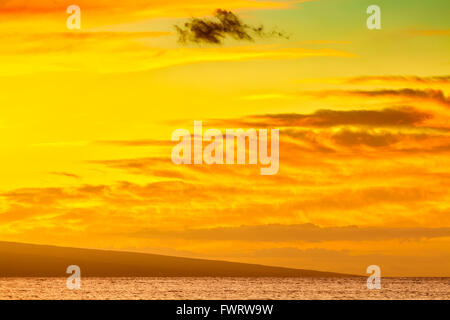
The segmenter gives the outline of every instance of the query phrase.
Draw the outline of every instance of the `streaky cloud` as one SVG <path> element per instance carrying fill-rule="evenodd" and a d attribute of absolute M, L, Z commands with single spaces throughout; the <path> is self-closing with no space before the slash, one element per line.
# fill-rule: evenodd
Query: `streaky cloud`
<path fill-rule="evenodd" d="M 230 120 L 232 123 L 246 127 L 258 126 L 265 127 L 314 127 L 323 128 L 336 126 L 349 125 L 374 126 L 408 126 L 413 127 L 421 124 L 426 120 L 432 118 L 431 114 L 414 109 L 406 106 L 397 108 L 387 108 L 380 110 L 354 110 L 342 111 L 327 109 L 321 109 L 309 114 L 290 113 L 280 114 L 269 114 L 249 116 L 241 119 Z M 227 125 L 227 120 L 220 120 L 215 122 Z"/>
<path fill-rule="evenodd" d="M 187 229 L 179 231 L 147 230 L 143 230 L 135 235 L 137 236 L 163 238 L 180 238 L 188 240 L 240 241 L 261 242 L 279 242 L 300 241 L 313 242 L 336 241 L 381 241 L 395 239 L 413 239 L 446 237 L 450 236 L 450 228 L 445 227 L 441 228 L 411 227 L 412 228 L 366 227 L 353 226 L 335 227 L 322 227 L 312 224 L 296 224 L 292 225 L 272 224 L 266 225 L 257 225 L 249 226 L 245 225 L 237 227 L 224 227 L 201 229 Z"/>
<path fill-rule="evenodd" d="M 445 84 L 450 83 L 450 75 L 436 76 L 423 77 L 417 76 L 412 76 L 390 75 L 384 76 L 366 76 L 354 77 L 347 80 L 346 81 L 347 84 L 354 84 L 380 82 L 387 82 L 385 83 L 394 82 L 406 83 L 429 84 Z"/>

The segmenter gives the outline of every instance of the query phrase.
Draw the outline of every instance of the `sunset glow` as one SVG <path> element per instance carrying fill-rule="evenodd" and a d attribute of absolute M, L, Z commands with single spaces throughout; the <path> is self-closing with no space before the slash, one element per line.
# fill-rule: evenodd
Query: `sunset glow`
<path fill-rule="evenodd" d="M 380 265 L 384 276 L 450 276 L 450 42 L 449 1 L 376 1 L 383 10 L 381 31 L 366 28 L 366 9 L 372 1 L 341 0 L 296 1 L 206 0 L 75 0 L 71 3 L 61 0 L 1 1 L 0 6 L 0 241 L 141 252 L 365 275 L 367 265 Z M 260 175 L 260 165 L 175 165 L 171 159 L 173 130 L 185 128 L 193 132 L 194 121 L 203 121 L 203 129 L 279 129 L 279 171 L 274 175 Z M 194 17 L 211 18 L 217 8 L 231 10 L 247 24 L 287 33 L 288 38 L 263 36 L 248 41 L 227 37 L 222 44 L 179 43 L 175 27 Z M 67 6 L 74 3 L 81 8 L 81 30 L 67 30 Z"/>

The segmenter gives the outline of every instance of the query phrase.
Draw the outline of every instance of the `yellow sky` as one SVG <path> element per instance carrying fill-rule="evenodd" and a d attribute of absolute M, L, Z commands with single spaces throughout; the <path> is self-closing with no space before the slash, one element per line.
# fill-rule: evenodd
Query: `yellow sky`
<path fill-rule="evenodd" d="M 260 263 L 321 270 L 364 274 L 368 265 L 379 264 L 385 276 L 450 276 L 450 156 L 450 110 L 449 43 L 448 2 L 433 0 L 425 7 L 418 1 L 381 1 L 382 30 L 367 30 L 365 23 L 368 0 L 266 1 L 235 0 L 223 2 L 202 0 L 148 1 L 75 1 L 81 8 L 82 30 L 67 30 L 67 1 L 15 0 L 0 4 L 0 240 L 94 248 L 107 248 Z M 280 170 L 276 176 L 261 176 L 255 166 L 175 166 L 171 161 L 171 133 L 179 127 L 193 131 L 193 120 L 202 120 L 204 128 L 280 128 Z M 224 45 L 198 44 L 181 45 L 177 40 L 174 26 L 194 17 L 210 16 L 218 7 L 234 11 L 247 23 L 286 31 L 290 39 L 262 38 L 251 42 L 226 39 Z M 405 5 L 411 14 L 404 15 Z"/>

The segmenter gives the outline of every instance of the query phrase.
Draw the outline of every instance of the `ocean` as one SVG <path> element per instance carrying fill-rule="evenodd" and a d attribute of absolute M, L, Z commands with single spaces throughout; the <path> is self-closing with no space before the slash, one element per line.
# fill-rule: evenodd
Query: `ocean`
<path fill-rule="evenodd" d="M 179 278 L 161 277 L 159 278 L 82 278 L 80 290 L 69 290 L 66 286 L 66 278 L 0 278 L 0 300 L 16 300 L 20 299 L 45 300 L 93 299 L 106 300 L 112 299 L 117 300 L 146 300 L 205 299 L 229 300 L 227 299 L 300 300 L 344 299 L 346 300 L 361 299 L 365 300 L 370 299 L 441 299 L 450 300 L 450 278 L 381 278 L 381 290 L 369 290 L 366 285 L 366 278 L 218 278 Z"/>

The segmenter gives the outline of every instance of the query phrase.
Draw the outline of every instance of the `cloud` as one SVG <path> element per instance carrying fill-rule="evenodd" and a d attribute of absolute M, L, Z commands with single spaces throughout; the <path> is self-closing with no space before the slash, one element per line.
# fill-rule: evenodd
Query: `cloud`
<path fill-rule="evenodd" d="M 396 143 L 400 140 L 400 136 L 389 133 L 372 133 L 364 131 L 358 131 L 342 130 L 332 136 L 333 140 L 337 143 L 341 145 L 352 146 L 361 146 L 361 145 L 373 147 L 382 147 L 389 146 Z"/>
<path fill-rule="evenodd" d="M 179 231 L 147 230 L 143 230 L 136 235 L 138 236 L 164 238 L 181 238 L 187 240 L 222 241 L 240 241 L 285 242 L 300 241 L 313 242 L 336 241 L 380 241 L 396 239 L 412 240 L 411 239 L 450 237 L 450 228 L 425 228 L 421 227 L 403 228 L 369 227 L 345 226 L 347 227 L 321 227 L 311 224 L 284 225 L 278 224 L 266 225 L 212 228 L 206 229 L 187 229 Z"/>
<path fill-rule="evenodd" d="M 64 172 L 49 172 L 51 173 L 49 174 L 56 175 L 72 178 L 79 179 L 80 177 L 81 176 L 72 173 Z"/>
<path fill-rule="evenodd" d="M 96 41 L 100 40 L 119 39 L 121 40 L 132 39 L 155 38 L 172 35 L 174 33 L 167 31 L 138 31 L 140 32 L 124 31 L 79 31 L 75 32 L 42 32 L 22 34 L 19 36 L 21 37 L 20 41 L 33 41 L 38 38 L 41 40 L 60 41 L 63 40 L 71 41 L 78 40 L 92 40 Z M 9 37 L 13 34 L 8 34 L 2 33 L 1 36 L 4 37 Z"/>
<path fill-rule="evenodd" d="M 216 198 L 214 194 L 208 195 L 208 189 L 194 184 L 180 181 L 159 181 L 142 185 L 124 181 L 111 185 L 97 185 L 87 184 L 76 187 L 32 188 L 24 188 L 14 190 L 0 194 L 0 198 L 6 199 L 10 205 L 23 207 L 36 206 L 36 208 L 51 208 L 52 213 L 64 211 L 70 209 L 82 207 L 95 208 L 107 208 L 116 207 L 121 210 L 125 209 L 128 210 L 134 206 L 139 207 L 145 205 L 151 207 L 160 204 L 171 204 L 177 200 L 187 199 L 201 201 L 209 201 Z M 3 215 L 0 210 L 0 217 Z"/>
<path fill-rule="evenodd" d="M 308 91 L 286 94 L 288 93 L 277 93 L 281 96 L 288 96 L 292 98 L 302 98 L 310 96 L 319 98 L 334 97 L 370 97 L 393 98 L 405 98 L 412 103 L 420 101 L 428 101 L 449 108 L 450 106 L 450 97 L 446 96 L 442 89 L 427 89 L 403 88 L 401 89 L 390 89 L 368 90 L 330 90 Z M 444 76 L 442 77 L 419 78 L 403 79 L 405 80 L 431 84 L 435 83 L 439 84 L 448 83 L 448 78 Z M 377 77 L 362 77 L 360 78 L 352 78 L 349 80 L 344 81 L 344 83 L 371 81 L 377 79 L 384 79 Z M 394 77 L 390 79 L 396 79 L 400 80 L 404 78 L 401 78 Z M 336 78 L 334 81 L 338 83 L 342 83 L 342 80 L 337 81 Z"/>
<path fill-rule="evenodd" d="M 400 107 L 398 108 L 388 108 L 380 110 L 358 110 L 340 111 L 327 109 L 319 110 L 310 114 L 300 114 L 296 113 L 284 114 L 273 114 L 257 115 L 235 120 L 235 124 L 247 127 L 299 127 L 326 128 L 335 126 L 352 125 L 382 127 L 418 126 L 426 120 L 432 118 L 432 115 L 415 109 L 411 107 Z M 212 123 L 225 125 L 227 120 L 215 121 L 213 119 Z"/>
<path fill-rule="evenodd" d="M 339 145 L 354 147 L 359 146 L 367 146 L 375 148 L 391 146 L 393 151 L 405 151 L 414 148 L 421 148 L 424 152 L 432 150 L 436 152 L 435 148 L 444 146 L 450 144 L 450 137 L 444 134 L 418 133 L 410 133 L 392 132 L 388 130 L 384 131 L 374 130 L 352 130 L 344 129 L 333 133 L 328 136 L 325 133 L 317 138 L 325 139 L 329 138 Z"/>
<path fill-rule="evenodd" d="M 359 95 L 364 96 L 373 97 L 384 96 L 393 97 L 397 96 L 400 97 L 404 97 L 422 100 L 432 101 L 450 108 L 450 99 L 443 94 L 442 90 L 427 89 L 423 90 L 407 88 L 403 89 L 395 90 L 390 90 L 386 89 L 382 90 L 368 91 L 357 90 L 353 91 L 348 91 L 349 94 Z"/>
<path fill-rule="evenodd" d="M 450 75 L 440 76 L 432 76 L 426 77 L 412 76 L 408 76 L 392 75 L 390 76 L 366 76 L 354 77 L 346 80 L 345 83 L 351 84 L 370 83 L 406 83 L 427 84 L 446 84 L 450 83 Z"/>
<path fill-rule="evenodd" d="M 407 98 L 413 101 L 419 100 L 424 101 L 429 101 L 446 107 L 450 107 L 450 98 L 445 95 L 442 90 L 436 89 L 420 89 L 405 88 L 401 89 L 391 89 L 369 90 L 328 90 L 313 92 L 305 92 L 301 94 L 305 95 L 309 95 L 318 97 L 341 96 L 349 96 L 376 97 L 388 97 L 386 98 L 394 97 Z"/>
<path fill-rule="evenodd" d="M 444 156 L 450 152 L 450 135 L 442 133 L 426 133 L 431 129 L 427 128 L 422 132 L 408 132 L 407 128 L 404 132 L 398 131 L 398 128 L 379 128 L 375 129 L 369 128 L 331 128 L 310 130 L 303 128 L 290 128 L 281 130 L 280 148 L 290 151 L 288 155 L 282 155 L 282 159 L 283 163 L 293 165 L 299 162 L 298 158 L 306 159 L 315 155 L 320 155 L 325 157 L 329 160 L 342 161 L 346 158 L 349 160 L 364 159 L 383 159 L 387 157 L 401 157 L 428 156 L 439 155 Z"/>
<path fill-rule="evenodd" d="M 4 45 L 0 51 L 0 55 L 15 55 L 22 57 L 29 55 L 40 57 L 44 59 L 46 54 L 56 54 L 54 53 L 67 54 L 80 53 L 96 49 L 97 53 L 106 52 L 124 53 L 124 49 L 131 50 L 137 50 L 142 49 L 142 45 L 138 45 L 137 42 L 171 35 L 171 32 L 157 31 L 133 32 L 92 31 L 88 32 L 78 32 L 46 32 L 10 33 L 0 33 L 0 40 Z"/>
<path fill-rule="evenodd" d="M 33 73 L 37 71 L 61 71 L 88 70 L 99 73 L 142 72 L 164 68 L 199 63 L 265 60 L 292 60 L 313 57 L 343 57 L 350 58 L 355 56 L 348 52 L 331 49 L 284 48 L 265 45 L 237 47 L 189 48 L 185 47 L 173 48 L 161 48 L 149 46 L 148 44 L 130 39 L 117 39 L 108 36 L 97 39 L 92 34 L 92 38 L 75 38 L 76 42 L 64 37 L 61 41 L 41 40 L 27 42 L 7 39 L 4 52 L 0 52 L 0 56 L 8 57 L 4 61 L 0 59 L 0 75 L 23 74 Z M 47 58 L 49 53 L 59 53 L 52 56 L 52 60 Z M 31 54 L 34 58 L 29 60 Z"/>
<path fill-rule="evenodd" d="M 107 12 L 116 15 L 135 15 L 139 13 L 148 17 L 172 17 L 189 16 L 189 13 L 201 14 L 205 14 L 220 5 L 221 1 L 201 0 L 193 0 L 189 1 L 181 0 L 168 1 L 164 0 L 117 0 L 112 3 L 108 0 L 77 0 L 76 5 L 80 6 L 82 10 L 91 10 Z M 0 1 L 0 14 L 12 14 L 16 15 L 23 14 L 32 14 L 41 15 L 47 13 L 65 13 L 66 8 L 71 4 L 64 0 L 10 0 L 10 1 Z M 227 7 L 235 9 L 285 9 L 291 7 L 294 3 L 307 1 L 311 0 L 291 1 L 262 1 L 240 0 L 228 0 Z"/>
<path fill-rule="evenodd" d="M 10 206 L 7 210 L 0 211 L 0 221 L 5 224 L 16 221 L 23 221 L 27 219 L 35 217 L 44 216 L 46 213 L 45 207 L 28 206 L 18 205 L 15 204 Z"/>
<path fill-rule="evenodd" d="M 95 233 L 100 234 L 106 229 L 109 233 L 122 234 L 128 230 L 135 232 L 143 227 L 175 225 L 192 225 L 203 226 L 220 221 L 234 221 L 240 217 L 246 216 L 251 221 L 258 220 L 273 213 L 263 211 L 269 206 L 255 202 L 250 204 L 240 199 L 239 195 L 244 194 L 251 196 L 255 199 L 260 197 L 260 191 L 253 188 L 247 188 L 241 184 L 233 185 L 222 183 L 208 184 L 205 180 L 201 183 L 165 180 L 141 185 L 125 181 L 109 185 L 83 185 L 78 187 L 52 188 L 36 188 L 18 189 L 0 194 L 0 200 L 7 205 L 0 207 L 0 221 L 16 224 L 14 228 L 22 230 L 34 225 L 45 226 L 53 228 L 70 225 L 75 229 L 95 228 L 96 224 L 107 219 L 111 224 L 101 226 Z M 286 192 L 274 190 L 270 193 L 276 197 L 284 196 Z M 110 221 L 122 220 L 120 224 L 115 224 Z M 266 182 L 266 187 L 271 186 Z M 262 183 L 260 188 L 265 188 Z"/>
<path fill-rule="evenodd" d="M 89 161 L 89 163 L 96 164 L 100 164 L 112 168 L 125 170 L 133 174 L 153 176 L 155 177 L 175 179 L 187 179 L 188 175 L 178 167 L 173 165 L 170 157 L 164 158 L 152 157 L 150 158 L 122 159 L 107 160 Z M 114 143 L 114 145 L 119 146 L 133 147 L 140 146 L 149 146 L 154 144 L 148 144 L 149 142 L 144 143 L 143 141 L 121 141 L 118 143 Z M 174 142 L 170 142 L 173 147 Z M 163 145 L 167 145 L 164 142 Z"/>
<path fill-rule="evenodd" d="M 195 43 L 222 44 L 225 37 L 230 37 L 238 40 L 253 41 L 255 36 L 258 37 L 271 37 L 288 38 L 283 32 L 273 31 L 266 32 L 263 25 L 256 27 L 243 23 L 240 18 L 233 13 L 233 12 L 221 9 L 217 9 L 214 14 L 216 20 L 214 21 L 206 19 L 194 18 L 187 22 L 182 26 L 175 25 L 175 28 L 178 34 L 179 42 L 183 44 L 191 42 Z"/>
<path fill-rule="evenodd" d="M 157 147 L 166 146 L 173 146 L 174 142 L 170 140 L 164 140 L 146 139 L 143 139 L 139 140 L 110 140 L 98 141 L 95 143 L 101 144 L 117 146 L 130 147 L 140 147 L 153 146 Z"/>

